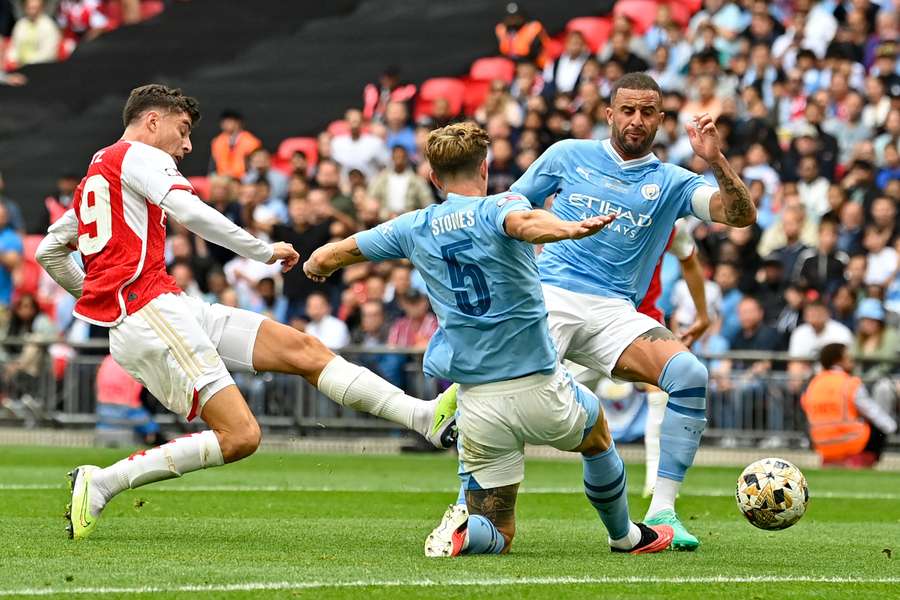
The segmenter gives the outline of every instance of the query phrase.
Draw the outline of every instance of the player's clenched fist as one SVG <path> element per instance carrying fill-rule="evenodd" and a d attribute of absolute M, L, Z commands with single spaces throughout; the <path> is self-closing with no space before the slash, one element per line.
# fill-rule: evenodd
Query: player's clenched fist
<path fill-rule="evenodd" d="M 282 272 L 288 272 L 299 262 L 299 253 L 293 248 L 292 244 L 284 242 L 277 242 L 272 245 L 273 250 L 273 254 L 267 264 L 272 264 L 278 260 L 282 260 Z"/>
<path fill-rule="evenodd" d="M 600 231 L 615 219 L 615 215 L 606 215 L 588 218 L 573 224 L 575 228 L 572 235 L 572 239 L 578 239 L 592 235 Z"/>

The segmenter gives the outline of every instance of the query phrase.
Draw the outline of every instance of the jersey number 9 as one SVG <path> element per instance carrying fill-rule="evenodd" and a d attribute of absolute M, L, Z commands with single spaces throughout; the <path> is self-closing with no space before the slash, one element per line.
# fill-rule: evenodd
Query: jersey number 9
<path fill-rule="evenodd" d="M 480 316 L 485 314 L 491 306 L 491 299 L 486 278 L 481 268 L 474 264 L 460 264 L 456 258 L 457 254 L 473 247 L 474 243 L 470 240 L 463 240 L 441 247 L 442 258 L 448 264 L 450 276 L 451 286 L 453 288 L 458 308 L 465 314 L 473 316 Z M 475 304 L 471 303 L 469 293 L 466 287 L 466 279 L 470 280 L 475 293 Z"/>
<path fill-rule="evenodd" d="M 102 175 L 94 175 L 86 180 L 82 193 L 79 206 L 79 219 L 84 226 L 95 224 L 96 234 L 83 233 L 78 238 L 78 247 L 82 254 L 87 255 L 94 254 L 102 250 L 112 237 L 112 220 L 110 198 L 110 187 L 108 182 Z"/>

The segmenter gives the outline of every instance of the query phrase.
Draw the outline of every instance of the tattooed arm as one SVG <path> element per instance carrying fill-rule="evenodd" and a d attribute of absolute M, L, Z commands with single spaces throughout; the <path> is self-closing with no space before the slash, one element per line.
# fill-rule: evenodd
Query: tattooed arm
<path fill-rule="evenodd" d="M 322 282 L 337 270 L 349 265 L 366 261 L 367 259 L 360 250 L 354 237 L 350 237 L 338 242 L 329 243 L 317 249 L 302 266 L 307 277 L 315 281 Z"/>
<path fill-rule="evenodd" d="M 505 546 L 501 553 L 505 554 L 509 551 L 512 540 L 515 534 L 515 505 L 519 483 L 495 488 L 466 491 L 466 502 L 469 514 L 483 516 L 493 523 L 505 540 Z"/>
<path fill-rule="evenodd" d="M 756 208 L 751 200 L 749 190 L 724 156 L 720 154 L 718 158 L 709 162 L 711 168 L 719 186 L 719 192 L 715 193 L 710 200 L 710 215 L 713 221 L 736 227 L 746 227 L 756 222 Z"/>
<path fill-rule="evenodd" d="M 720 189 L 710 199 L 710 216 L 713 221 L 736 227 L 746 227 L 756 222 L 756 209 L 750 197 L 749 190 L 721 152 L 721 145 L 718 132 L 711 117 L 705 113 L 694 117 L 686 126 L 690 143 L 695 153 L 706 161 L 712 170 Z"/>

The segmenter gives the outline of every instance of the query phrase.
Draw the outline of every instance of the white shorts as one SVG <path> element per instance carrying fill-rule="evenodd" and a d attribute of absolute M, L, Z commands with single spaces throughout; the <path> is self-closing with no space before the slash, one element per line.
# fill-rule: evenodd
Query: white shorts
<path fill-rule="evenodd" d="M 110 350 L 113 357 L 125 370 L 141 383 L 169 410 L 190 420 L 200 413 L 206 402 L 217 392 L 234 382 L 228 371 L 252 372 L 252 354 L 258 330 L 265 317 L 253 312 L 217 304 L 212 305 L 184 294 L 167 293 L 160 296 L 110 329 Z"/>
<path fill-rule="evenodd" d="M 603 297 L 573 292 L 546 284 L 542 288 L 547 309 L 549 329 L 561 359 L 565 359 L 609 377 L 623 352 L 634 340 L 648 331 L 662 326 L 658 321 L 636 310 L 632 303 L 624 299 Z M 572 371 L 577 376 L 577 368 Z"/>
<path fill-rule="evenodd" d="M 564 366 L 558 365 L 556 371 L 551 375 L 537 374 L 511 380 L 472 386 L 460 386 L 458 398 L 459 458 L 462 477 L 468 489 L 492 488 L 519 483 L 524 477 L 524 444 L 547 445 L 566 451 L 574 450 L 582 441 L 587 429 L 592 428 L 599 415 L 599 400 L 583 386 L 576 383 Z"/>

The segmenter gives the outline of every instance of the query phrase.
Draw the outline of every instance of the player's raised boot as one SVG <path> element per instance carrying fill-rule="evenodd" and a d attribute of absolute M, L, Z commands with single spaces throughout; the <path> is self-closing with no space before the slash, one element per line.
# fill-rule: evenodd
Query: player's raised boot
<path fill-rule="evenodd" d="M 466 526 L 469 517 L 466 506 L 461 504 L 453 504 L 448 507 L 444 514 L 440 523 L 429 535 L 426 540 L 424 549 L 426 557 L 445 557 L 456 556 L 460 553 L 465 542 Z"/>
<path fill-rule="evenodd" d="M 656 553 L 667 549 L 671 544 L 675 533 L 670 525 L 661 525 L 649 526 L 643 523 L 635 523 L 641 532 L 641 540 L 633 547 L 629 549 L 619 548 L 611 546 L 611 552 L 637 554 Z"/>
<path fill-rule="evenodd" d="M 456 420 L 458 384 L 453 384 L 434 400 L 435 408 L 430 427 L 426 439 L 436 447 L 446 449 L 455 446 L 458 434 Z"/>
<path fill-rule="evenodd" d="M 68 521 L 66 528 L 69 538 L 77 540 L 82 539 L 90 535 L 95 528 L 101 512 L 91 507 L 102 506 L 106 503 L 99 497 L 99 492 L 92 484 L 92 474 L 101 468 L 93 465 L 82 465 L 67 474 L 72 495 L 70 504 L 67 505 L 65 516 Z"/>
<path fill-rule="evenodd" d="M 672 549 L 686 551 L 694 551 L 700 544 L 698 538 L 688 532 L 679 519 L 674 510 L 668 509 L 664 509 L 645 519 L 646 525 L 658 526 L 669 525 L 674 531 L 674 538 L 672 542 Z"/>

